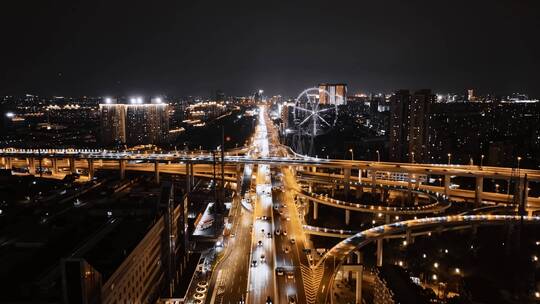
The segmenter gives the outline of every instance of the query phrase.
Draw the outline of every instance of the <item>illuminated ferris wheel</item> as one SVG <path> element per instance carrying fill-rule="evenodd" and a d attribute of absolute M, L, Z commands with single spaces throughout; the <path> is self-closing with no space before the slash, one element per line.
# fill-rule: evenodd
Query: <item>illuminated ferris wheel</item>
<path fill-rule="evenodd" d="M 342 103 L 343 97 L 338 95 L 333 96 L 326 90 L 319 88 L 309 88 L 300 93 L 296 99 L 293 111 L 293 115 L 295 130 L 295 136 L 293 142 L 294 148 L 297 153 L 304 154 L 313 155 L 315 138 L 320 135 L 324 134 L 331 130 L 336 124 L 338 116 L 338 105 Z"/>

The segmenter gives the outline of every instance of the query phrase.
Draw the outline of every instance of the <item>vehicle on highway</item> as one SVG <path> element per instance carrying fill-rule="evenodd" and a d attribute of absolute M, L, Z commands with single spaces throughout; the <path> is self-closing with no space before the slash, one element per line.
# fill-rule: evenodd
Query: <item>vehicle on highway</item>
<path fill-rule="evenodd" d="M 259 241 L 258 241 L 257 245 L 260 246 L 262 246 L 263 245 L 261 240 Z"/>
<path fill-rule="evenodd" d="M 266 300 L 266 304 L 272 304 L 273 303 L 271 298 L 269 295 Z"/>
<path fill-rule="evenodd" d="M 295 239 L 293 238 L 291 238 L 290 241 L 291 244 L 295 244 Z"/>
<path fill-rule="evenodd" d="M 289 279 L 293 279 L 294 277 L 294 272 L 290 271 L 288 272 L 287 273 L 287 278 Z"/>
<path fill-rule="evenodd" d="M 283 250 L 285 253 L 289 253 L 290 251 L 290 247 L 289 246 L 285 246 L 284 245 Z"/>
<path fill-rule="evenodd" d="M 280 229 L 276 229 L 275 232 L 276 235 L 280 235 L 281 233 Z"/>
<path fill-rule="evenodd" d="M 272 235 L 269 231 L 267 234 L 267 238 L 272 238 Z"/>
<path fill-rule="evenodd" d="M 297 302 L 295 296 L 289 296 L 288 299 L 288 303 L 291 304 L 296 304 Z"/>
<path fill-rule="evenodd" d="M 251 267 L 257 267 L 257 260 L 253 260 L 251 264 Z"/>
<path fill-rule="evenodd" d="M 277 275 L 280 276 L 284 275 L 284 268 L 280 267 L 277 267 L 276 270 Z"/>
<path fill-rule="evenodd" d="M 263 254 L 261 254 L 260 258 L 260 262 L 263 263 L 267 262 L 266 261 L 265 255 Z"/>
<path fill-rule="evenodd" d="M 287 236 L 287 230 L 284 229 L 282 232 L 284 236 Z"/>

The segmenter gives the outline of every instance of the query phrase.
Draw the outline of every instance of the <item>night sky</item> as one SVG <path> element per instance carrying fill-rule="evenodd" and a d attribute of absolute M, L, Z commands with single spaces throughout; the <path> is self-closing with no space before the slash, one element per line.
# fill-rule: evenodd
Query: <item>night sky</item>
<path fill-rule="evenodd" d="M 344 82 L 349 84 L 349 92 L 389 92 L 401 88 L 431 88 L 438 92 L 461 92 L 470 86 L 480 92 L 507 93 L 517 91 L 540 97 L 540 5 L 538 0 L 444 1 L 248 1 L 91 1 L 13 0 L 0 3 L 1 47 L 3 54 L 0 58 L 0 94 L 34 93 L 44 95 L 117 95 L 133 94 L 210 95 L 219 88 L 229 95 L 247 95 L 261 87 L 268 94 L 296 95 L 304 88 L 323 82 Z"/>

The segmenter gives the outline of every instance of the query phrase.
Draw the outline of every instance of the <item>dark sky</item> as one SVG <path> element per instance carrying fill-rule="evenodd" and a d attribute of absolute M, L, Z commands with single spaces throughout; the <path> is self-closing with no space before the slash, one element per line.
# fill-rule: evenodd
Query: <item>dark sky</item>
<path fill-rule="evenodd" d="M 220 89 L 231 95 L 246 95 L 261 87 L 269 94 L 295 95 L 303 89 L 321 82 L 347 82 L 351 93 L 362 91 L 392 91 L 399 88 L 431 88 L 439 92 L 459 92 L 470 86 L 480 92 L 506 93 L 519 90 L 540 97 L 540 8 L 537 0 L 377 1 L 215 1 L 94 1 L 13 0 L 0 3 L 1 42 L 0 71 L 0 94 L 29 93 L 48 95 L 111 95 L 136 94 L 210 95 L 213 90 Z"/>

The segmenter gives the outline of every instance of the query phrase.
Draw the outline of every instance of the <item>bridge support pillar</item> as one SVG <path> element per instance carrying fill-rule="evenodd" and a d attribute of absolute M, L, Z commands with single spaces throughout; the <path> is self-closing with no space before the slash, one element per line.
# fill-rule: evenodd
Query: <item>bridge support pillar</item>
<path fill-rule="evenodd" d="M 36 173 L 35 159 L 32 157 L 28 157 L 30 158 L 27 158 L 28 169 L 30 174 L 33 175 L 37 174 Z"/>
<path fill-rule="evenodd" d="M 356 188 L 356 196 L 355 194 L 356 199 L 360 199 L 362 195 L 363 191 L 363 187 L 361 185 L 357 185 Z"/>
<path fill-rule="evenodd" d="M 345 221 L 346 225 L 349 225 L 350 223 L 350 210 L 346 209 L 345 212 Z"/>
<path fill-rule="evenodd" d="M 444 194 L 447 196 L 449 196 L 450 190 L 451 180 L 451 176 L 449 175 L 445 175 L 444 178 Z"/>
<path fill-rule="evenodd" d="M 372 171 L 371 172 L 371 177 L 372 181 L 371 179 L 372 187 L 372 194 L 375 194 L 376 186 L 376 171 L 374 170 Z"/>
<path fill-rule="evenodd" d="M 88 175 L 89 179 L 92 179 L 94 176 L 95 169 L 94 168 L 94 160 L 92 159 L 87 159 L 88 163 Z"/>
<path fill-rule="evenodd" d="M 125 178 L 125 174 L 126 162 L 125 160 L 119 160 L 119 167 L 120 175 L 120 179 L 124 179 Z"/>
<path fill-rule="evenodd" d="M 411 177 L 409 174 L 408 178 L 407 185 L 408 192 L 407 190 L 408 196 L 407 194 L 409 204 L 411 201 L 412 203 L 412 184 Z"/>
<path fill-rule="evenodd" d="M 69 161 L 70 173 L 75 174 L 76 172 L 75 159 L 76 158 L 73 157 L 69 158 Z"/>
<path fill-rule="evenodd" d="M 357 259 L 356 263 L 360 265 L 361 263 L 362 265 L 362 252 L 360 251 L 356 251 L 354 252 L 356 255 Z"/>
<path fill-rule="evenodd" d="M 308 182 L 308 190 L 310 193 L 313 192 L 313 182 Z"/>
<path fill-rule="evenodd" d="M 51 158 L 52 168 L 52 173 L 54 174 L 58 174 L 58 159 L 56 158 Z"/>
<path fill-rule="evenodd" d="M 5 165 L 5 169 L 7 170 L 11 170 L 12 168 L 12 162 L 11 157 L 5 157 L 5 162 L 4 160 Z"/>
<path fill-rule="evenodd" d="M 376 263 L 377 267 L 382 267 L 383 261 L 383 240 L 381 239 L 377 239 L 376 244 L 377 248 L 376 253 Z"/>
<path fill-rule="evenodd" d="M 160 176 L 159 161 L 155 161 L 154 163 L 154 167 L 155 179 L 156 184 L 159 184 L 160 182 Z"/>
<path fill-rule="evenodd" d="M 363 270 L 363 265 L 359 265 L 355 267 L 359 268 L 355 271 L 356 273 L 356 287 L 355 300 L 355 304 L 362 304 L 362 290 Z"/>
<path fill-rule="evenodd" d="M 191 192 L 191 168 L 190 163 L 186 162 L 185 166 L 186 176 L 186 192 Z"/>
<path fill-rule="evenodd" d="M 414 237 L 412 237 L 412 234 L 410 229 L 409 228 L 406 232 L 406 240 L 407 244 L 412 244 L 414 241 Z"/>
<path fill-rule="evenodd" d="M 317 220 L 318 218 L 318 204 L 317 202 L 313 202 L 313 220 Z"/>
<path fill-rule="evenodd" d="M 191 179 L 190 183 L 192 188 L 193 189 L 195 185 L 195 181 L 194 164 L 192 163 L 190 163 L 190 175 Z"/>
<path fill-rule="evenodd" d="M 480 206 L 482 202 L 483 186 L 483 176 L 478 176 L 476 177 L 475 196 L 475 204 L 476 206 Z"/>
<path fill-rule="evenodd" d="M 351 168 L 344 168 L 344 187 L 345 197 L 348 198 L 350 188 L 350 184 Z"/>

